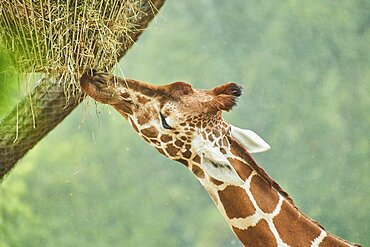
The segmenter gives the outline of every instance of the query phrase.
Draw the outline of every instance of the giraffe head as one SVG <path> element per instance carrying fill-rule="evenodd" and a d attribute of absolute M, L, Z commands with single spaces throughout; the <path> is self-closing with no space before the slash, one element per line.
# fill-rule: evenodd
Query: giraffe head
<path fill-rule="evenodd" d="M 189 167 L 199 177 L 206 176 L 224 182 L 234 184 L 242 184 L 244 180 L 237 168 L 233 166 L 228 159 L 227 148 L 230 144 L 230 137 L 239 142 L 251 153 L 264 151 L 269 149 L 269 145 L 253 132 L 235 127 L 225 122 L 222 117 L 222 111 L 230 111 L 236 104 L 237 99 L 241 94 L 241 87 L 234 83 L 228 83 L 209 90 L 194 90 L 190 84 L 183 82 L 175 82 L 167 85 L 157 86 L 133 80 L 119 78 L 109 74 L 92 71 L 81 78 L 81 87 L 89 96 L 102 103 L 111 105 L 128 120 L 136 132 L 161 153 L 172 159 L 180 162 Z"/>

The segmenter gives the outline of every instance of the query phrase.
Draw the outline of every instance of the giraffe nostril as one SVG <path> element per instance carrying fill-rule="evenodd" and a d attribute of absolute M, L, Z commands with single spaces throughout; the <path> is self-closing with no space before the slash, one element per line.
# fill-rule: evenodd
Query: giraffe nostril
<path fill-rule="evenodd" d="M 94 76 L 94 82 L 97 84 L 101 86 L 105 86 L 106 84 L 106 80 L 99 76 Z"/>

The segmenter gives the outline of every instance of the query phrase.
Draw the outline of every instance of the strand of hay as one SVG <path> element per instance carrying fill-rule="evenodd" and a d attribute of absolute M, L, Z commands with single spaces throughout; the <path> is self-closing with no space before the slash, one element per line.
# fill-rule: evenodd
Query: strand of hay
<path fill-rule="evenodd" d="M 135 29 L 135 22 L 140 10 L 141 0 L 17 0 L 0 0 L 0 44 L 12 55 L 16 69 L 23 73 L 30 73 L 39 72 L 59 76 L 59 84 L 64 81 L 63 85 L 66 94 L 74 94 L 79 88 L 78 78 L 86 71 L 91 68 L 106 70 L 118 61 L 118 52 L 121 48 L 124 37 Z"/>

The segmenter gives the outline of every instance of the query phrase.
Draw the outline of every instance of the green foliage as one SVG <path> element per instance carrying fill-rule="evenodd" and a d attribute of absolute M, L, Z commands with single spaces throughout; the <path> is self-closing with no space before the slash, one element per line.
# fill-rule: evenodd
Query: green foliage
<path fill-rule="evenodd" d="M 26 203 L 25 199 L 29 193 L 26 182 L 22 179 L 27 176 L 31 166 L 25 167 L 27 168 L 17 170 L 7 178 L 8 182 L 2 184 L 0 188 L 0 193 L 1 197 L 0 204 L 0 246 L 5 247 L 26 246 L 28 242 L 33 242 L 37 246 L 39 242 L 35 241 L 39 233 L 33 230 L 38 226 L 38 222 L 33 213 L 32 204 Z"/>
<path fill-rule="evenodd" d="M 19 99 L 19 93 L 17 81 L 17 74 L 12 68 L 12 63 L 9 55 L 0 49 L 0 120 L 3 115 L 13 108 Z"/>
<path fill-rule="evenodd" d="M 366 245 L 370 245 L 370 179 L 370 146 L 368 128 L 370 124 L 370 52 L 369 48 L 370 38 L 368 15 L 369 3 L 365 1 L 267 1 L 204 1 L 195 2 L 185 1 L 167 2 L 156 22 L 145 32 L 136 45 L 124 59 L 122 66 L 125 77 L 164 84 L 172 81 L 185 80 L 200 88 L 209 88 L 232 80 L 243 85 L 244 93 L 234 111 L 224 117 L 237 126 L 253 129 L 271 144 L 272 151 L 254 156 L 268 172 L 292 197 L 300 208 L 330 231 L 346 239 Z M 105 107 L 84 109 L 84 105 L 67 119 L 25 157 L 0 187 L 0 215 L 13 210 L 12 217 L 18 217 L 23 223 L 17 226 L 16 221 L 1 219 L 0 245 L 17 246 L 232 246 L 239 244 L 204 190 L 186 169 L 160 155 L 137 136 L 118 114 Z"/>

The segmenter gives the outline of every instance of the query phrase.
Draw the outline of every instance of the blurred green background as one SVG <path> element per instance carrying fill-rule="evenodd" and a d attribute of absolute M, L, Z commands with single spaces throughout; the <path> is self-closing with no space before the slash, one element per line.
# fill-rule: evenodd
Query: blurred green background
<path fill-rule="evenodd" d="M 241 1 L 201 0 L 197 1 L 167 1 L 160 14 L 125 57 L 115 73 L 131 78 L 161 84 L 184 80 L 199 88 L 210 88 L 229 81 L 237 82 L 244 87 L 244 94 L 233 112 L 225 114 L 225 118 L 236 126 L 252 129 L 268 141 L 272 148 L 269 152 L 254 155 L 261 165 L 292 197 L 300 209 L 319 222 L 329 231 L 353 242 L 370 245 L 370 38 L 369 1 L 318 1 L 266 1 Z M 241 246 L 205 191 L 193 176 L 181 165 L 165 158 L 139 138 L 121 116 L 108 107 L 97 106 L 91 101 L 84 103 L 24 157 L 0 186 L 0 246 L 234 246 Z M 20 92 L 16 72 L 2 69 L 0 74 L 0 111 L 2 118 L 17 103 Z M 3 69 L 11 61 L 2 53 L 0 60 Z"/>

